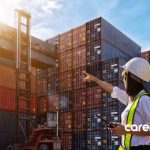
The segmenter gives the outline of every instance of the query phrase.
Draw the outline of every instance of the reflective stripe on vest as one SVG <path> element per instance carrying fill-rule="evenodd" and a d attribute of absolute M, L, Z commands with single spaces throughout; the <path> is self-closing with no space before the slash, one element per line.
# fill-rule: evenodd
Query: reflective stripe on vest
<path fill-rule="evenodd" d="M 139 102 L 140 98 L 145 95 L 149 95 L 147 93 L 143 92 L 140 94 L 139 95 L 135 100 L 129 111 L 127 119 L 127 124 L 131 126 L 133 123 L 134 119 L 134 115 Z M 128 134 L 125 135 L 125 142 L 124 140 L 125 148 L 126 150 L 130 150 L 131 144 L 132 135 L 128 133 Z"/>
<path fill-rule="evenodd" d="M 125 149 L 121 146 L 119 146 L 118 150 L 123 150 Z"/>

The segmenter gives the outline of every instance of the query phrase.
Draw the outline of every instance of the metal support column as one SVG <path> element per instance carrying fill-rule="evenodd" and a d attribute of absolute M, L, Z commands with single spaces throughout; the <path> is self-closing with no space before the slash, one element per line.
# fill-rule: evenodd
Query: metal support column
<path fill-rule="evenodd" d="M 16 142 L 19 142 L 19 135 L 23 133 L 26 138 L 29 136 L 31 130 L 30 129 L 30 123 L 31 97 L 31 44 L 30 25 L 30 18 L 31 18 L 30 14 L 22 10 L 20 10 L 16 9 L 17 21 L 17 42 L 16 69 Z"/>

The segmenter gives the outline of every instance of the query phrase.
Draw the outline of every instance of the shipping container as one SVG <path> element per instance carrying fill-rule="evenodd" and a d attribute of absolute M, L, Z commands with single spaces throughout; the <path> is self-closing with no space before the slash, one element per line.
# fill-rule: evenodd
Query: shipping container
<path fill-rule="evenodd" d="M 72 94 L 72 110 L 74 110 L 74 111 L 86 109 L 86 89 L 78 89 L 80 90 L 75 90 Z"/>
<path fill-rule="evenodd" d="M 73 29 L 59 35 L 57 39 L 58 55 L 57 67 L 53 70 L 49 70 L 39 74 L 41 80 L 47 80 L 42 82 L 37 85 L 42 85 L 37 98 L 41 99 L 41 112 L 45 111 L 53 111 L 51 108 L 58 104 L 60 118 L 59 122 L 62 134 L 62 142 L 63 149 L 68 150 L 76 149 L 77 150 L 84 149 L 93 150 L 108 149 L 112 150 L 116 149 L 120 143 L 120 139 L 116 137 L 108 131 L 105 123 L 101 119 L 95 118 L 95 114 L 101 114 L 106 119 L 110 121 L 120 121 L 120 115 L 124 107 L 118 100 L 112 99 L 110 94 L 99 88 L 97 84 L 93 82 L 84 84 L 82 81 L 84 77 L 83 72 L 85 69 L 87 73 L 89 73 L 105 81 L 110 83 L 114 86 L 118 86 L 123 89 L 122 77 L 121 74 L 122 71 L 120 67 L 124 65 L 131 57 L 140 56 L 141 47 L 134 42 L 102 18 L 98 18 L 84 24 L 84 25 Z M 45 94 L 48 90 L 48 96 Z M 50 40 L 51 44 L 54 40 Z M 52 104 L 55 100 L 56 104 Z M 47 84 L 47 87 L 43 86 Z M 48 77 L 45 75 L 48 74 Z"/>
<path fill-rule="evenodd" d="M 72 150 L 87 150 L 86 145 L 86 132 L 73 132 L 73 136 L 72 134 L 73 140 L 73 145 Z"/>
<path fill-rule="evenodd" d="M 42 114 L 48 112 L 48 95 L 44 96 L 37 96 L 37 104 L 38 114 Z"/>
<path fill-rule="evenodd" d="M 98 108 L 102 107 L 103 103 L 102 96 L 102 89 L 98 86 L 94 86 L 96 87 L 91 87 L 87 88 L 87 93 L 86 97 L 87 103 L 87 107 L 88 109 L 93 108 Z"/>
<path fill-rule="evenodd" d="M 37 114 L 37 95 L 35 94 L 31 94 L 31 114 Z"/>
<path fill-rule="evenodd" d="M 102 62 L 102 79 L 107 82 L 113 85 L 113 86 L 117 86 L 121 88 L 123 88 L 122 75 L 121 77 L 122 70 L 120 66 L 123 66 L 125 63 L 126 62 L 118 58 L 113 58 L 113 59 L 106 61 Z M 121 116 L 120 116 L 125 107 L 120 101 L 116 99 L 112 99 L 110 94 L 108 92 L 104 91 L 102 91 L 103 107 L 103 118 L 111 122 L 120 122 L 121 120 Z M 120 144 L 120 138 L 119 138 L 107 130 L 103 130 L 102 138 L 103 148 L 108 149 L 114 150 L 117 149 Z M 107 127 L 107 126 L 102 120 L 103 126 L 103 128 L 106 129 Z M 116 137 L 118 138 L 113 138 Z"/>
<path fill-rule="evenodd" d="M 103 61 L 101 59 L 101 53 L 102 49 L 101 51 L 101 46 L 99 42 L 98 41 L 95 45 L 91 45 L 91 42 L 88 46 L 87 44 L 86 58 L 86 62 L 88 66 L 89 65 L 97 62 Z"/>
<path fill-rule="evenodd" d="M 115 150 L 119 148 L 120 144 L 120 138 L 119 137 L 115 135 L 110 133 L 110 131 L 105 131 L 107 132 L 103 133 L 102 138 L 102 148 L 105 149 Z"/>
<path fill-rule="evenodd" d="M 37 77 L 31 74 L 31 92 L 32 94 L 36 94 L 37 92 L 36 93 L 37 87 Z"/>
<path fill-rule="evenodd" d="M 10 111 L 6 111 L 0 110 L 0 123 L 1 121 L 0 126 L 0 149 L 2 150 L 6 150 L 6 147 L 10 144 L 15 142 L 16 134 L 15 135 L 16 127 L 16 116 L 15 112 Z M 23 135 L 23 129 L 24 131 L 26 131 L 26 126 L 25 121 L 22 120 L 20 123 L 22 127 L 24 129 L 19 128 L 19 142 L 22 143 L 25 141 L 25 136 Z"/>
<path fill-rule="evenodd" d="M 101 71 L 102 71 L 101 67 L 101 63 L 99 62 L 100 63 L 95 63 L 91 65 L 87 65 L 86 70 L 86 72 L 100 79 L 101 79 Z M 94 82 L 90 82 L 89 84 L 88 82 L 86 86 L 89 87 L 94 87 L 98 85 Z"/>
<path fill-rule="evenodd" d="M 72 150 L 72 132 L 63 132 L 65 133 L 61 133 L 61 138 L 60 138 L 62 141 L 62 149 L 65 150 Z"/>
<path fill-rule="evenodd" d="M 73 88 L 74 90 L 78 89 L 85 88 L 86 84 L 86 82 L 83 82 L 84 75 L 83 71 L 84 72 L 86 69 L 85 65 L 84 67 L 81 67 L 73 70 Z"/>
<path fill-rule="evenodd" d="M 38 79 L 46 78 L 48 74 L 48 69 L 37 69 L 37 75 Z"/>
<path fill-rule="evenodd" d="M 0 76 L 0 86 L 7 87 L 7 88 L 16 89 L 16 70 L 12 68 L 1 65 L 0 66 L 0 73 L 1 71 Z"/>
<path fill-rule="evenodd" d="M 72 30 L 67 32 L 66 32 L 60 35 L 59 38 L 59 48 L 58 52 L 61 53 L 62 53 L 68 50 L 72 49 Z"/>
<path fill-rule="evenodd" d="M 101 131 L 102 127 L 102 123 L 101 119 L 97 118 L 96 115 L 102 115 L 100 116 L 104 115 L 102 113 L 102 108 L 99 108 L 95 109 L 94 108 L 92 109 L 87 110 L 87 131 L 93 131 L 97 130 Z"/>
<path fill-rule="evenodd" d="M 86 110 L 82 110 L 78 111 L 74 111 L 73 114 L 73 123 L 72 121 L 73 125 L 73 131 L 86 131 L 86 117 L 87 113 L 86 115 Z"/>
<path fill-rule="evenodd" d="M 100 130 L 96 130 L 98 131 L 88 131 L 87 134 L 87 150 L 99 150 L 103 149 L 102 144 L 102 134 Z"/>
<path fill-rule="evenodd" d="M 38 96 L 44 96 L 48 94 L 48 87 L 47 78 L 40 78 L 42 79 L 38 79 L 37 82 L 37 88 L 38 86 L 37 91 Z"/>
<path fill-rule="evenodd" d="M 74 69 L 85 66 L 86 64 L 86 45 L 83 45 L 76 47 L 72 50 L 73 52 L 73 57 L 72 55 L 73 59 L 72 57 L 73 65 L 73 69 Z"/>
<path fill-rule="evenodd" d="M 49 75 L 47 79 L 48 87 L 48 95 L 54 94 L 58 93 L 59 89 L 59 77 L 58 73 L 56 74 L 57 73 Z"/>
<path fill-rule="evenodd" d="M 71 111 L 72 107 L 72 103 L 71 94 L 70 92 L 62 92 L 64 93 L 60 93 L 60 111 L 62 112 Z"/>
<path fill-rule="evenodd" d="M 52 94 L 54 95 L 49 95 L 48 98 L 48 110 L 46 111 L 51 112 L 57 112 L 55 111 L 59 110 L 60 106 L 59 95 L 57 94 Z"/>
<path fill-rule="evenodd" d="M 0 86 L 0 109 L 5 110 L 11 111 L 15 111 L 16 107 L 16 90 L 15 89 L 11 89 L 6 87 Z"/>
<path fill-rule="evenodd" d="M 81 45 L 85 45 L 86 43 L 86 25 L 85 24 L 83 25 L 73 29 L 73 48 L 77 47 Z"/>
<path fill-rule="evenodd" d="M 130 58 L 140 56 L 141 51 L 141 47 L 136 43 L 124 34 L 121 32 L 116 28 L 105 20 L 106 19 L 100 18 L 98 19 L 101 19 L 101 26 L 102 38 L 105 42 L 109 43 L 114 47 L 116 47 L 117 51 L 122 51 L 124 53 L 124 57 L 126 55 L 130 57 Z M 106 53 L 109 55 L 108 51 L 107 51 L 105 52 L 105 49 L 103 49 L 104 51 L 102 52 Z M 112 57 L 119 57 L 117 56 L 113 56 L 112 54 Z M 112 51 L 110 50 L 109 50 L 110 53 Z M 110 57 L 109 59 L 111 59 Z"/>
<path fill-rule="evenodd" d="M 73 122 L 72 117 L 72 112 L 62 112 L 59 114 L 60 116 L 59 120 L 60 119 L 59 127 L 60 125 L 61 132 L 71 132 L 72 130 L 72 120 Z"/>
<path fill-rule="evenodd" d="M 59 59 L 59 71 L 62 72 L 67 71 L 72 69 L 72 51 L 70 50 L 68 51 L 67 51 L 63 53 L 60 54 Z"/>
<path fill-rule="evenodd" d="M 59 91 L 63 92 L 64 91 L 68 91 L 72 90 L 72 71 L 65 71 L 67 72 L 63 72 L 59 74 Z"/>

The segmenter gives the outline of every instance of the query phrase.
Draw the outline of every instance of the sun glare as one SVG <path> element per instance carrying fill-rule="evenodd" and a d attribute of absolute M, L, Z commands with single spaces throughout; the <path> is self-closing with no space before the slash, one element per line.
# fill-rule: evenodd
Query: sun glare
<path fill-rule="evenodd" d="M 1 3 L 0 8 L 0 22 L 10 25 L 14 25 L 14 20 L 15 18 L 14 19 L 15 13 L 15 8 L 17 8 L 19 3 L 19 0 L 7 0 L 3 1 L 5 0 L 0 0 Z"/>

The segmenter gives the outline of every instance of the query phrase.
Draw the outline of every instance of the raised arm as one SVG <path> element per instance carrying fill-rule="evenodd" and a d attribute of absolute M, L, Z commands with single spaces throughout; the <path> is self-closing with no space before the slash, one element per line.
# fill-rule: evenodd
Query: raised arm
<path fill-rule="evenodd" d="M 126 91 L 123 90 L 118 87 L 112 85 L 97 78 L 96 77 L 89 74 L 85 72 L 83 73 L 87 76 L 82 80 L 85 81 L 89 82 L 93 81 L 97 83 L 101 88 L 110 93 L 112 98 L 116 98 L 122 103 L 126 105 L 127 105 L 129 97 L 126 92 Z"/>
<path fill-rule="evenodd" d="M 110 95 L 113 91 L 113 87 L 114 88 L 112 85 L 97 78 L 96 77 L 89 74 L 85 72 L 83 73 L 87 76 L 82 80 L 89 82 L 94 81 L 95 82 L 102 88 L 106 91 L 110 93 Z"/>

